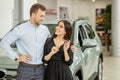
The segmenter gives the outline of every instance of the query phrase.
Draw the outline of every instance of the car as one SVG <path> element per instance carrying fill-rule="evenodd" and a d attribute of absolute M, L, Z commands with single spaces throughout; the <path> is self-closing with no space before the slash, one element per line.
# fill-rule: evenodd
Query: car
<path fill-rule="evenodd" d="M 103 68 L 102 61 L 103 63 L 103 58 L 102 45 L 100 40 L 97 34 L 96 33 L 93 29 L 89 22 L 86 20 L 77 20 L 72 24 L 74 24 L 73 27 L 73 36 L 72 40 L 75 45 L 76 45 L 76 52 L 74 54 L 74 58 L 73 63 L 70 67 L 72 71 L 73 77 L 74 75 L 74 80 L 102 80 Z"/>
<path fill-rule="evenodd" d="M 103 71 L 103 67 L 102 62 L 103 64 L 103 58 L 102 47 L 101 42 L 98 36 L 94 30 L 93 29 L 89 22 L 86 20 L 78 19 L 80 20 L 73 21 L 75 22 L 71 21 L 70 21 L 73 25 L 73 32 L 71 40 L 74 44 L 76 47 L 76 51 L 74 52 L 74 56 L 72 65 L 70 66 L 70 70 L 71 69 L 74 80 L 102 80 Z M 15 62 L 11 60 L 6 56 L 0 56 L 0 59 L 3 59 L 1 60 L 0 61 L 0 71 L 3 75 L 3 73 L 7 75 L 6 76 L 10 75 L 12 77 L 10 78 L 15 78 L 17 74 L 16 74 L 18 63 Z M 49 22 L 43 22 L 44 25 L 48 26 L 48 28 L 51 34 L 53 34 L 53 32 L 54 32 L 57 21 L 53 22 L 47 21 Z M 14 46 L 16 45 L 11 45 L 13 46 L 15 51 L 17 51 Z M 7 62 L 2 62 L 5 60 Z M 9 73 L 10 71 L 11 73 L 11 74 Z"/>

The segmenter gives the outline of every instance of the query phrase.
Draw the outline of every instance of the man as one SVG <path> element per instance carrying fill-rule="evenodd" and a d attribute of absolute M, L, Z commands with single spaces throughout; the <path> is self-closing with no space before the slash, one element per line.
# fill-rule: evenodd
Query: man
<path fill-rule="evenodd" d="M 1 48 L 3 48 L 8 54 L 10 58 L 19 62 L 18 70 L 17 75 L 17 80 L 43 80 L 44 70 L 44 65 L 42 63 L 43 50 L 44 44 L 47 38 L 51 36 L 50 35 L 49 31 L 47 27 L 43 25 L 41 25 L 41 23 L 44 19 L 45 15 L 45 10 L 46 10 L 44 6 L 38 3 L 37 3 L 33 5 L 32 6 L 30 10 L 30 19 L 26 22 L 22 24 L 21 24 L 16 27 L 5 36 L 2 40 L 0 44 Z M 11 43 L 15 42 L 16 42 L 18 51 L 21 54 L 19 55 L 18 55 L 14 52 L 10 46 Z"/>
<path fill-rule="evenodd" d="M 17 80 L 43 80 L 44 74 L 44 68 L 45 68 L 43 64 L 42 59 L 43 54 L 44 46 L 46 39 L 50 37 L 51 36 L 47 27 L 41 24 L 41 23 L 44 19 L 46 10 L 44 6 L 38 3 L 37 3 L 33 5 L 32 6 L 30 10 L 30 19 L 26 22 L 19 25 L 12 30 L 2 39 L 0 44 L 1 48 L 3 48 L 6 52 L 10 58 L 18 62 L 19 62 L 19 64 L 17 74 Z M 12 43 L 15 42 L 16 42 L 17 48 L 20 55 L 18 55 L 14 52 L 10 46 L 11 42 Z M 72 47 L 72 51 L 75 51 L 75 49 L 76 48 Z"/>

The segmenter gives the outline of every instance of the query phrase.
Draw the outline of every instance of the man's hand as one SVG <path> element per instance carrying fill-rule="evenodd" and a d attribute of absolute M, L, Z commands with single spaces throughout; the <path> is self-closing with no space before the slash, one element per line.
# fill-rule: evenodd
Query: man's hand
<path fill-rule="evenodd" d="M 76 49 L 75 45 L 71 45 L 70 49 L 71 49 L 73 53 L 77 50 Z"/>
<path fill-rule="evenodd" d="M 25 55 L 21 55 L 20 57 L 19 55 L 19 59 L 18 57 L 17 62 L 22 62 L 27 63 L 31 61 L 32 60 L 30 56 Z"/>

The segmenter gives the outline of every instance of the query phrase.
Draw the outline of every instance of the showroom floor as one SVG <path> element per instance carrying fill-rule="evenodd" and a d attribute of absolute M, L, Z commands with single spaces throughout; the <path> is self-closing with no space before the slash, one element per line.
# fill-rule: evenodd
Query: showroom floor
<path fill-rule="evenodd" d="M 103 80 L 120 80 L 120 56 L 119 58 L 117 57 L 113 57 L 109 55 L 111 54 L 107 51 L 106 47 L 103 47 L 104 52 L 104 56 L 103 69 Z"/>

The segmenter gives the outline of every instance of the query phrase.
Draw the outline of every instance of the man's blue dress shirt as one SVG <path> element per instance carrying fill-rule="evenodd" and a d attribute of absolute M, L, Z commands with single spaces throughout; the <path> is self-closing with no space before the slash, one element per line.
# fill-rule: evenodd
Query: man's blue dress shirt
<path fill-rule="evenodd" d="M 47 27 L 43 25 L 38 25 L 40 26 L 36 27 L 33 25 L 28 21 L 24 23 L 19 25 L 16 27 L 5 36 L 0 43 L 1 48 L 5 49 L 4 50 L 8 55 L 8 56 L 14 60 L 17 56 L 18 58 L 18 54 L 16 54 L 10 46 L 11 43 L 16 42 L 17 47 L 18 51 L 21 55 L 27 55 L 32 57 L 32 60 L 28 63 L 31 64 L 42 64 L 42 58 L 44 51 L 44 45 L 47 38 L 51 36 L 49 31 Z"/>

